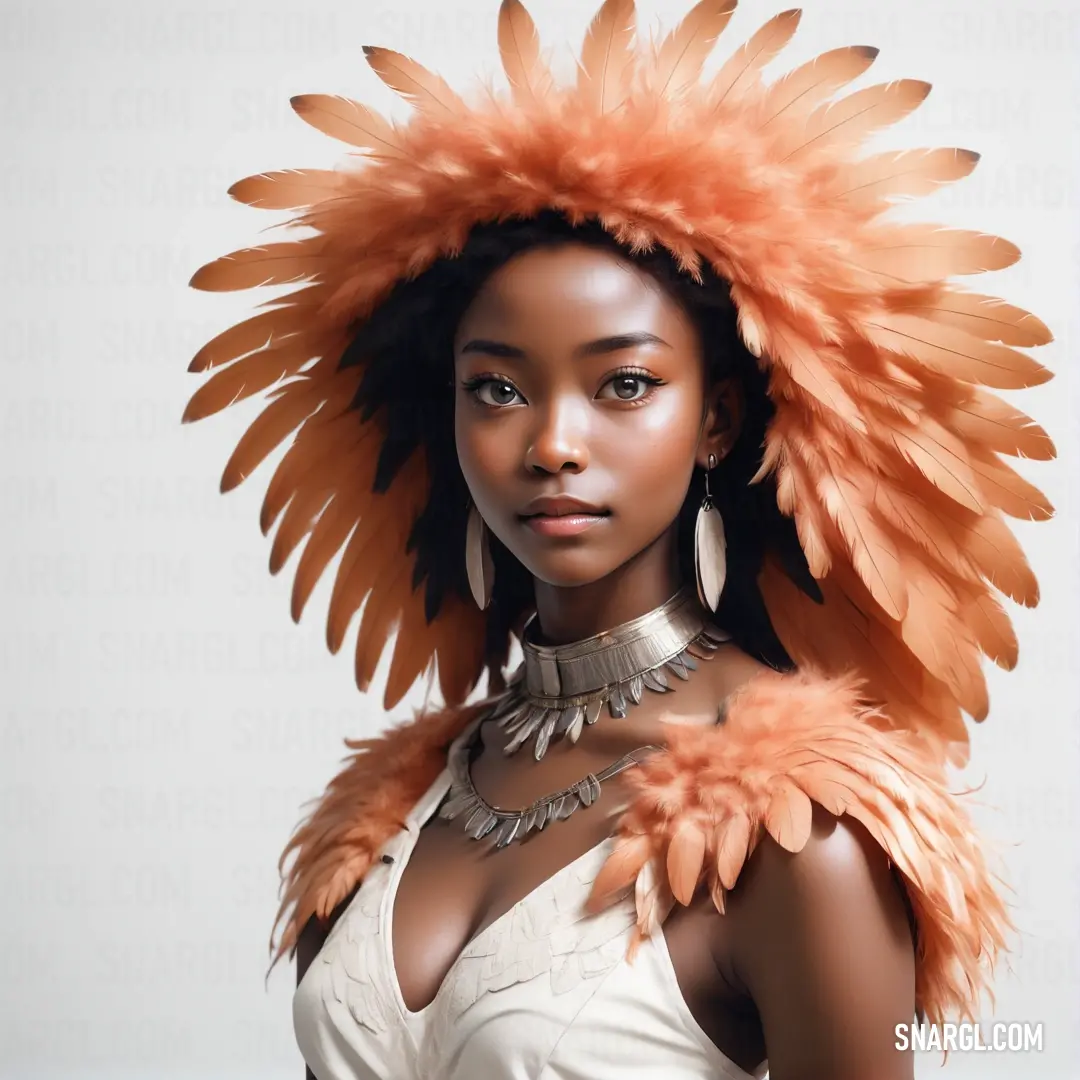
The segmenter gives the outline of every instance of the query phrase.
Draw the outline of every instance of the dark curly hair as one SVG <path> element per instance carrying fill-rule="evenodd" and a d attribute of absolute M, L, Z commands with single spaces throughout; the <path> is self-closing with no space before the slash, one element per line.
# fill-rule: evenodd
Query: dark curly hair
<path fill-rule="evenodd" d="M 774 411 L 767 390 L 767 377 L 740 339 L 728 284 L 705 263 L 700 284 L 679 269 L 670 251 L 658 244 L 650 252 L 634 253 L 592 219 L 576 226 L 554 209 L 532 217 L 486 222 L 474 226 L 458 255 L 440 258 L 416 277 L 402 280 L 356 330 L 339 363 L 344 367 L 360 364 L 365 369 L 353 403 L 364 421 L 377 421 L 385 432 L 375 476 L 375 491 L 385 492 L 400 468 L 418 450 L 424 454 L 431 482 L 431 497 L 412 527 L 407 549 L 415 554 L 414 588 L 424 587 L 426 617 L 434 619 L 448 590 L 469 598 L 464 552 L 469 493 L 457 459 L 454 428 L 453 339 L 461 317 L 487 278 L 516 255 L 540 246 L 577 242 L 608 250 L 651 275 L 692 318 L 702 340 L 710 381 L 735 376 L 744 388 L 746 406 L 741 432 L 731 451 L 709 477 L 714 500 L 726 523 L 728 575 L 716 618 L 745 652 L 778 669 L 794 667 L 773 629 L 756 581 L 767 550 L 776 554 L 795 583 L 820 602 L 792 523 L 778 511 L 773 477 L 751 486 L 749 481 L 761 463 L 765 431 Z M 489 670 L 499 671 L 505 663 L 511 634 L 517 632 L 534 603 L 532 577 L 494 536 L 489 536 L 497 581 L 488 613 L 485 655 Z M 692 580 L 694 520 L 704 492 L 704 471 L 696 468 L 677 523 L 680 566 L 685 579 Z"/>

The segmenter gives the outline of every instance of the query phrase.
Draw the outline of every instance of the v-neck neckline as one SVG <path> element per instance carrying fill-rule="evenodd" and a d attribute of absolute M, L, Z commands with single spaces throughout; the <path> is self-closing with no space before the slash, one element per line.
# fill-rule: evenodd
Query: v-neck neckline
<path fill-rule="evenodd" d="M 476 946 L 540 893 L 588 860 L 596 858 L 600 850 L 613 844 L 614 837 L 606 837 L 542 881 L 491 922 L 474 934 L 464 945 L 449 967 L 430 1002 L 419 1010 L 411 1010 L 405 1003 L 397 971 L 393 940 L 394 911 L 400 881 L 416 847 L 420 831 L 436 811 L 453 783 L 448 765 L 406 820 L 407 840 L 396 852 L 393 868 L 387 883 L 380 907 L 380 937 L 383 942 L 382 956 L 386 967 L 386 979 L 393 995 L 395 1006 L 410 1029 L 416 1024 L 424 1021 L 442 1000 L 459 966 Z M 467 738 L 471 731 L 464 732 L 461 738 Z"/>

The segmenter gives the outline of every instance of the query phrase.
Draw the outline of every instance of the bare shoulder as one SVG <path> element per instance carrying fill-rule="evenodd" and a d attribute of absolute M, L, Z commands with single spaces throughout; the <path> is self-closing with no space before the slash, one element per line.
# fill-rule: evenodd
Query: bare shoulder
<path fill-rule="evenodd" d="M 915 957 L 905 897 L 886 855 L 861 824 L 846 817 L 837 818 L 815 805 L 810 836 L 801 852 L 790 853 L 765 834 L 732 891 L 727 909 L 730 968 L 761 1016 L 773 1075 L 794 1078 L 824 1075 L 839 1077 L 874 1075 L 885 1080 L 911 1077 L 912 1062 L 895 1049 L 894 1026 L 912 1020 L 915 994 Z"/>
<path fill-rule="evenodd" d="M 810 835 L 803 849 L 797 853 L 788 852 L 765 833 L 743 871 L 729 906 L 732 916 L 747 918 L 764 907 L 779 914 L 800 911 L 805 915 L 817 912 L 828 918 L 828 912 L 838 908 L 891 906 L 891 896 L 900 896 L 888 857 L 863 826 L 848 816 L 837 818 L 814 802 Z"/>
<path fill-rule="evenodd" d="M 732 643 L 723 646 L 707 663 L 703 664 L 712 693 L 719 704 L 751 680 L 757 676 L 772 672 L 773 669 L 749 655 Z"/>

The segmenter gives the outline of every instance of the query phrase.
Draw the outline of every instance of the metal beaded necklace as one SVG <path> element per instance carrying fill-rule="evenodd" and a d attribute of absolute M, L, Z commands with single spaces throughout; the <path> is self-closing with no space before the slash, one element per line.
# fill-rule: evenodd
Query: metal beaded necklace
<path fill-rule="evenodd" d="M 649 751 L 661 750 L 658 746 L 647 745 L 630 752 L 602 770 L 556 792 L 544 796 L 524 808 L 508 809 L 497 807 L 487 802 L 475 788 L 470 774 L 469 761 L 479 730 L 478 726 L 473 737 L 459 746 L 450 761 L 452 784 L 448 797 L 439 811 L 439 817 L 449 821 L 465 815 L 464 826 L 466 834 L 476 840 L 482 840 L 495 830 L 494 845 L 498 850 L 516 840 L 520 841 L 534 829 L 541 830 L 551 821 L 568 819 L 579 807 L 592 805 L 601 795 L 601 782 L 641 762 Z"/>
<path fill-rule="evenodd" d="M 655 610 L 596 636 L 564 646 L 541 646 L 528 638 L 536 616 L 527 623 L 523 636 L 524 662 L 507 689 L 482 719 L 494 720 L 513 737 L 503 752 L 513 754 L 535 734 L 534 758 L 541 760 L 553 737 L 564 733 L 575 743 L 585 724 L 596 723 L 605 704 L 612 718 L 623 718 L 631 706 L 641 703 L 644 688 L 661 694 L 671 689 L 668 673 L 686 681 L 698 658 L 706 661 L 730 637 L 710 625 L 694 591 L 685 588 Z M 470 738 L 457 745 L 448 762 L 453 784 L 437 816 L 451 821 L 465 814 L 465 832 L 478 841 L 495 831 L 494 845 L 498 850 L 555 820 L 567 820 L 580 806 L 590 806 L 601 796 L 601 782 L 641 762 L 649 752 L 662 749 L 651 744 L 635 749 L 600 771 L 518 809 L 504 809 L 488 803 L 475 788 L 468 768 L 479 737 L 479 721 Z"/>

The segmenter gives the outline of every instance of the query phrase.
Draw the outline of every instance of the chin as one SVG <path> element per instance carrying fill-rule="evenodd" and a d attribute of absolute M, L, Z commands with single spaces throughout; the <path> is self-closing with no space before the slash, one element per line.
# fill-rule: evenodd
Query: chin
<path fill-rule="evenodd" d="M 571 588 L 589 585 L 606 577 L 617 568 L 618 562 L 597 559 L 595 552 L 577 551 L 566 551 L 559 553 L 550 553 L 542 557 L 518 558 L 529 573 L 539 581 L 554 587 Z"/>

